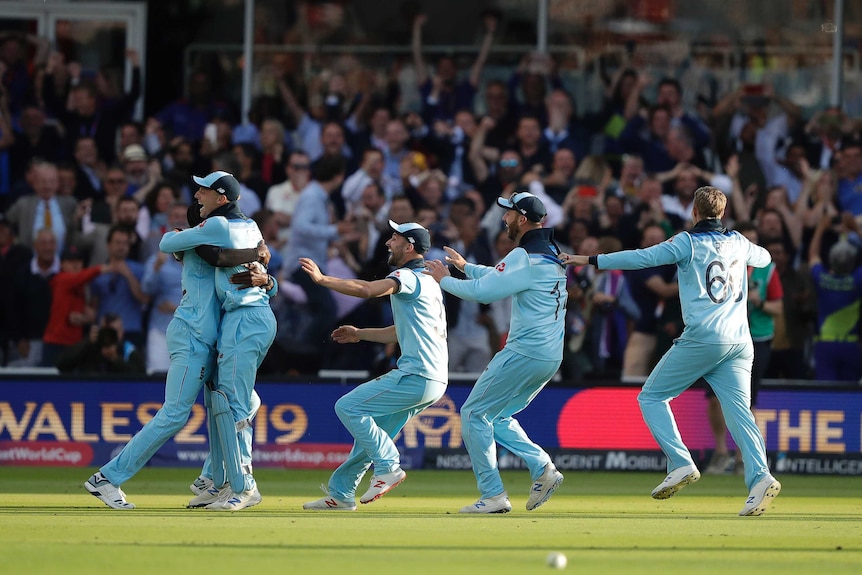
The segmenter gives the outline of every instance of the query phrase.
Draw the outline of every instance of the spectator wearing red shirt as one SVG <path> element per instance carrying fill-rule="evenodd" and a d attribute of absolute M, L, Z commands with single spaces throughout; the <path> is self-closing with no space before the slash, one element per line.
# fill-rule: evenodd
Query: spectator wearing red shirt
<path fill-rule="evenodd" d="M 73 245 L 65 249 L 61 256 L 60 272 L 54 275 L 49 281 L 52 293 L 51 308 L 43 339 L 44 343 L 42 362 L 43 367 L 53 367 L 58 356 L 63 350 L 81 341 L 84 335 L 83 326 L 94 320 L 94 312 L 87 308 L 85 287 L 92 279 L 109 270 L 107 265 L 93 266 L 83 269 L 83 253 Z"/>

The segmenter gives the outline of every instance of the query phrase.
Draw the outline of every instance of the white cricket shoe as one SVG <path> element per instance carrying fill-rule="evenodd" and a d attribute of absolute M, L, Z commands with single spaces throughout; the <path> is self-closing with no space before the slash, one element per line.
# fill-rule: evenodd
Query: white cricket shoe
<path fill-rule="evenodd" d="M 354 502 L 343 501 L 330 496 L 326 485 L 321 484 L 321 488 L 327 496 L 323 498 L 303 504 L 303 509 L 308 510 L 320 510 L 343 511 L 355 511 L 357 507 Z"/>
<path fill-rule="evenodd" d="M 193 498 L 188 503 L 187 508 L 196 508 L 205 507 L 219 500 L 222 495 L 224 500 L 227 500 L 227 494 L 231 491 L 228 485 L 224 486 L 220 489 L 211 484 L 209 487 Z"/>
<path fill-rule="evenodd" d="M 111 508 L 116 509 L 128 510 L 135 509 L 135 505 L 127 501 L 125 493 L 118 487 L 113 485 L 101 472 L 97 472 L 90 477 L 83 485 L 88 492 L 102 501 Z"/>
<path fill-rule="evenodd" d="M 200 495 L 209 488 L 213 486 L 213 479 L 205 477 L 201 475 L 189 486 L 191 492 L 195 495 Z"/>
<path fill-rule="evenodd" d="M 375 501 L 387 493 L 406 479 L 406 473 L 399 466 L 395 471 L 380 475 L 374 475 L 371 479 L 370 487 L 360 499 L 360 503 L 365 504 Z"/>
<path fill-rule="evenodd" d="M 526 507 L 527 510 L 533 510 L 539 507 L 549 500 L 557 488 L 562 484 L 564 477 L 556 468 L 552 463 L 546 465 L 542 474 L 532 485 Z"/>
<path fill-rule="evenodd" d="M 473 504 L 464 507 L 459 510 L 459 513 L 488 514 L 498 513 L 498 514 L 511 512 L 512 506 L 505 491 L 499 495 L 479 500 Z"/>
<path fill-rule="evenodd" d="M 669 473 L 662 483 L 657 486 L 651 493 L 652 497 L 660 500 L 667 499 L 673 496 L 684 487 L 699 480 L 701 476 L 700 472 L 695 465 L 691 464 L 675 469 Z"/>
<path fill-rule="evenodd" d="M 774 498 L 778 495 L 781 489 L 781 484 L 773 477 L 768 475 L 753 487 L 743 508 L 739 513 L 740 516 L 761 516 L 769 506 Z"/>
<path fill-rule="evenodd" d="M 237 493 L 233 492 L 228 486 L 227 490 L 227 494 L 221 494 L 218 500 L 206 506 L 205 508 L 220 511 L 236 511 L 257 505 L 262 501 L 262 497 L 256 485 L 252 489 Z"/>

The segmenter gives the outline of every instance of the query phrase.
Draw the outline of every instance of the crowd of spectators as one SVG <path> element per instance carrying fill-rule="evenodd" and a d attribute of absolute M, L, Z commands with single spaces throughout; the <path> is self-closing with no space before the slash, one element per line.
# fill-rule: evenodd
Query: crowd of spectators
<path fill-rule="evenodd" d="M 315 374 L 320 368 L 385 371 L 398 355 L 396 346 L 334 346 L 327 336 L 337 324 L 386 325 L 392 322 L 387 302 L 342 298 L 311 283 L 298 267 L 298 256 L 312 256 L 326 274 L 376 280 L 387 274 L 388 220 L 419 222 L 433 233 L 432 259 L 448 244 L 472 262 L 491 265 L 515 247 L 505 234 L 495 199 L 523 188 L 540 197 L 547 207 L 547 221 L 563 251 L 590 254 L 654 245 L 689 227 L 694 190 L 709 183 L 729 195 L 726 226 L 748 225 L 773 256 L 784 306 L 776 306 L 767 377 L 859 380 L 859 318 L 862 295 L 862 122 L 830 106 L 809 116 L 766 82 L 738 85 L 691 109 L 676 77 L 654 78 L 625 64 L 605 76 L 603 107 L 583 113 L 560 77 L 552 57 L 526 53 L 508 79 L 485 78 L 484 68 L 495 39 L 497 17 L 486 14 L 473 65 L 462 71 L 448 55 L 429 62 L 423 50 L 424 14 L 414 18 L 410 41 L 419 103 L 405 114 L 395 71 L 368 70 L 355 56 L 306 80 L 273 63 L 274 94 L 256 97 L 247 118 L 238 118 L 233 104 L 216 99 L 206 70 L 190 72 L 186 95 L 138 122 L 131 117 L 141 92 L 138 54 L 127 53 L 133 83 L 125 94 L 35 38 L 0 36 L 0 287 L 0 357 L 4 366 L 55 366 L 66 372 L 161 372 L 168 366 L 164 328 L 181 297 L 180 264 L 157 250 L 163 232 L 186 226 L 185 213 L 195 191 L 190 176 L 220 169 L 235 174 L 243 187 L 239 207 L 257 221 L 273 255 L 269 271 L 279 278 L 280 294 L 271 301 L 279 323 L 276 342 L 262 368 L 264 374 Z M 561 375 L 568 380 L 643 377 L 681 329 L 674 269 L 608 273 L 569 267 L 566 352 Z M 452 372 L 479 372 L 505 341 L 510 301 L 483 305 L 446 297 Z M 761 286 L 751 286 L 751 313 L 764 312 Z"/>

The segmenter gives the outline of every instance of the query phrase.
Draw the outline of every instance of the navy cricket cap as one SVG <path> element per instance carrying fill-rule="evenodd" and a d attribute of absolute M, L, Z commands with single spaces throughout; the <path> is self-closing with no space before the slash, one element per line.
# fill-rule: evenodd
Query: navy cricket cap
<path fill-rule="evenodd" d="M 497 197 L 497 204 L 502 207 L 507 209 L 514 210 L 523 215 L 529 220 L 537 223 L 542 221 L 547 213 L 545 206 L 539 198 L 528 192 L 516 192 L 509 198 Z"/>
<path fill-rule="evenodd" d="M 407 241 L 414 245 L 415 252 L 423 254 L 429 250 L 431 246 L 431 238 L 430 233 L 427 229 L 416 223 L 411 223 L 397 224 L 389 219 L 389 225 L 392 230 L 407 239 Z"/>
<path fill-rule="evenodd" d="M 193 176 L 192 178 L 195 183 L 201 187 L 211 189 L 226 196 L 229 201 L 235 201 L 239 199 L 241 187 L 239 183 L 234 176 L 229 173 L 222 171 L 215 171 L 204 177 Z"/>

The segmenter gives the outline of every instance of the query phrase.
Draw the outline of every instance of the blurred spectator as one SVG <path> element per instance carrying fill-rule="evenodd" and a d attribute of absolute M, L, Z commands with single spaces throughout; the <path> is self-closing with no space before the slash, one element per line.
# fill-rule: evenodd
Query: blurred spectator
<path fill-rule="evenodd" d="M 96 317 L 100 321 L 108 314 L 115 314 L 122 320 L 125 331 L 125 339 L 142 348 L 146 339 L 143 330 L 143 306 L 149 302 L 149 297 L 141 288 L 140 282 L 144 273 L 144 265 L 129 258 L 132 232 L 121 225 L 115 225 L 109 230 L 107 239 L 108 253 L 107 272 L 93 280 L 91 284 L 91 303 L 96 312 Z"/>
<path fill-rule="evenodd" d="M 348 217 L 355 221 L 360 238 L 357 248 L 358 257 L 363 262 L 373 255 L 374 250 L 381 237 L 386 235 L 385 231 L 389 228 L 388 224 L 389 204 L 382 189 L 377 183 L 370 182 L 362 192 L 359 204 L 353 208 Z"/>
<path fill-rule="evenodd" d="M 623 249 L 634 249 L 639 247 L 643 234 L 648 226 L 657 225 L 661 227 L 667 238 L 683 225 L 676 216 L 674 222 L 665 212 L 662 206 L 662 191 L 661 182 L 653 176 L 648 176 L 641 179 L 635 197 L 630 199 L 629 212 L 623 215 L 619 226 L 619 236 L 623 245 Z"/>
<path fill-rule="evenodd" d="M 156 118 L 171 137 L 180 136 L 193 143 L 200 143 L 204 136 L 204 128 L 215 116 L 227 114 L 229 110 L 226 104 L 215 99 L 213 94 L 210 75 L 201 70 L 197 70 L 192 72 L 189 78 L 187 89 L 188 97 L 179 99 L 168 105 L 156 114 Z"/>
<path fill-rule="evenodd" d="M 260 176 L 268 188 L 285 181 L 285 172 L 288 155 L 284 145 L 285 139 L 285 130 L 283 125 L 277 118 L 267 118 L 262 122 L 260 135 L 261 153 Z"/>
<path fill-rule="evenodd" d="M 564 200 L 569 190 L 574 186 L 575 182 L 574 174 L 576 167 L 576 157 L 572 151 L 567 148 L 561 148 L 554 153 L 550 173 L 541 180 L 548 195 L 557 202 L 561 204 Z"/>
<path fill-rule="evenodd" d="M 15 136 L 10 118 L 11 116 L 8 107 L 6 91 L 2 83 L 0 83 L 0 208 L 4 208 L 9 202 L 9 198 L 12 191 L 12 172 L 10 164 L 10 149 L 13 145 L 15 141 Z"/>
<path fill-rule="evenodd" d="M 849 138 L 844 142 L 841 151 L 842 174 L 838 182 L 837 200 L 841 210 L 851 212 L 855 216 L 862 216 L 862 138 Z"/>
<path fill-rule="evenodd" d="M 234 144 L 231 150 L 238 163 L 238 170 L 236 174 L 237 179 L 242 182 L 245 187 L 254 192 L 257 197 L 260 204 L 262 205 L 266 197 L 266 193 L 269 187 L 262 177 L 260 171 L 260 165 L 261 155 L 257 148 L 252 144 L 248 143 L 241 143 L 239 144 Z"/>
<path fill-rule="evenodd" d="M 75 220 L 76 204 L 74 198 L 57 195 L 59 184 L 56 165 L 39 161 L 34 163 L 32 183 L 35 193 L 19 198 L 7 212 L 5 217 L 19 229 L 19 239 L 22 244 L 32 247 L 36 232 L 44 228 L 51 229 L 57 239 L 57 248 L 60 252 L 66 244 L 70 244 L 74 241 L 76 232 Z"/>
<path fill-rule="evenodd" d="M 264 208 L 257 211 L 252 217 L 256 222 L 264 240 L 271 253 L 269 264 L 267 266 L 268 274 L 277 277 L 280 273 L 283 262 L 282 255 L 280 250 L 283 244 L 278 238 L 279 230 L 275 214 L 272 210 Z"/>
<path fill-rule="evenodd" d="M 84 375 L 111 374 L 141 375 L 145 373 L 144 359 L 137 347 L 123 339 L 122 321 L 116 316 L 108 315 L 97 325 L 93 325 L 87 338 L 63 351 L 57 361 L 57 366 L 61 373 L 67 374 L 71 373 Z"/>
<path fill-rule="evenodd" d="M 335 320 L 335 307 L 330 290 L 315 284 L 299 265 L 299 257 L 311 258 L 325 274 L 329 243 L 338 240 L 357 239 L 348 235 L 354 227 L 346 222 L 332 223 L 330 196 L 339 189 L 344 179 L 344 158 L 337 156 L 324 156 L 313 167 L 312 180 L 301 192 L 295 208 L 288 242 L 283 253 L 284 263 L 279 282 L 290 281 L 302 287 L 307 297 L 309 311 L 314 317 L 313 325 L 308 330 L 308 344 L 322 346 L 327 339 Z"/>
<path fill-rule="evenodd" d="M 160 238 L 167 231 L 172 230 L 168 226 L 169 210 L 179 199 L 179 193 L 168 183 L 163 182 L 154 186 L 147 195 L 138 213 L 136 229 L 137 234 L 146 245 L 150 236 Z M 144 258 L 148 258 L 153 252 L 147 252 Z"/>
<path fill-rule="evenodd" d="M 614 378 L 619 376 L 628 339 L 628 322 L 639 320 L 640 309 L 632 297 L 625 275 L 619 270 L 598 270 L 593 280 L 592 308 L 589 320 L 591 336 L 592 354 L 595 361 L 593 368 L 594 375 Z M 599 253 L 611 253 L 621 250 L 621 242 L 612 235 L 599 238 Z"/>
<path fill-rule="evenodd" d="M 772 354 L 765 376 L 769 378 L 804 379 L 809 377 L 807 342 L 812 335 L 810 327 L 816 317 L 814 294 L 809 277 L 803 272 L 793 267 L 789 252 L 781 238 L 766 238 L 763 245 L 769 250 L 782 286 L 783 297 L 783 313 L 774 316 L 775 334 L 772 344 Z"/>
<path fill-rule="evenodd" d="M 43 337 L 46 331 L 52 306 L 52 288 L 49 280 L 61 270 L 60 259 L 57 254 L 57 241 L 53 231 L 43 228 L 36 233 L 33 248 L 33 254 L 26 269 L 14 280 L 15 297 L 10 300 L 10 324 L 13 328 L 12 337 L 16 346 L 16 359 L 10 362 L 11 367 L 37 367 L 42 365 L 43 347 Z"/>
<path fill-rule="evenodd" d="M 542 133 L 543 141 L 552 155 L 561 149 L 568 149 L 574 154 L 575 158 L 582 158 L 588 155 L 591 143 L 591 135 L 583 121 L 578 121 L 571 96 L 564 89 L 558 88 L 551 91 L 546 101 L 547 117 L 547 125 Z"/>
<path fill-rule="evenodd" d="M 490 128 L 485 138 L 485 142 L 488 146 L 498 150 L 502 150 L 514 146 L 515 142 L 514 136 L 517 125 L 517 116 L 509 106 L 507 86 L 505 82 L 498 80 L 491 80 L 485 86 L 484 98 L 486 115 L 489 121 Z"/>
<path fill-rule="evenodd" d="M 361 165 L 355 172 L 345 179 L 341 192 L 346 212 L 352 213 L 360 203 L 363 190 L 369 185 L 373 183 L 382 188 L 383 182 L 384 156 L 381 150 L 374 148 L 368 148 L 363 152 Z M 396 180 L 400 182 L 400 173 Z"/>
<path fill-rule="evenodd" d="M 1 31 L 0 36 L 0 83 L 4 87 L 0 89 L 8 94 L 8 103 L 9 111 L 17 118 L 28 100 L 34 96 L 32 92 L 34 71 L 38 69 L 46 63 L 50 49 L 50 43 L 48 39 L 31 34 L 21 34 L 9 31 Z M 27 51 L 29 46 L 35 46 L 36 50 L 32 65 L 27 59 Z"/>
<path fill-rule="evenodd" d="M 58 165 L 58 176 L 59 182 L 58 195 L 72 197 L 77 187 L 77 181 L 76 168 L 74 164 L 68 162 L 64 162 Z"/>
<path fill-rule="evenodd" d="M 29 266 L 31 258 L 31 250 L 25 246 L 17 244 L 13 225 L 4 219 L 0 219 L 0 366 L 6 366 L 12 358 L 17 357 L 17 352 L 13 351 L 20 339 L 17 334 L 23 326 L 16 325 L 18 313 L 15 308 L 21 304 L 15 285 L 24 277 L 29 274 Z"/>
<path fill-rule="evenodd" d="M 489 362 L 500 339 L 489 305 L 444 295 L 448 329 L 449 371 L 456 372 L 481 373 Z M 448 217 L 455 231 L 455 236 L 446 244 L 462 255 L 470 263 L 490 266 L 494 264 L 486 235 L 481 233 L 478 213 L 472 200 L 463 197 L 452 201 Z M 464 278 L 463 272 L 450 270 L 453 276 Z"/>
<path fill-rule="evenodd" d="M 632 298 L 639 311 L 639 315 L 635 320 L 625 348 L 622 370 L 622 378 L 644 378 L 649 375 L 654 364 L 657 340 L 658 322 L 665 300 L 678 297 L 679 287 L 675 279 L 676 270 L 673 264 L 646 269 L 625 271 L 624 276 Z M 639 247 L 643 249 L 659 244 L 667 239 L 665 229 L 656 223 L 649 223 L 643 229 Z"/>
<path fill-rule="evenodd" d="M 422 30 L 428 18 L 425 14 L 418 14 L 413 21 L 411 46 L 417 82 L 422 100 L 422 116 L 426 124 L 431 124 L 436 120 L 453 121 L 457 111 L 464 109 L 473 111 L 473 101 L 481 80 L 482 70 L 489 54 L 497 24 L 497 18 L 489 13 L 484 16 L 485 33 L 482 43 L 468 77 L 459 83 L 457 79 L 457 69 L 453 58 L 445 56 L 438 59 L 434 76 L 430 75 L 422 55 Z"/>
<path fill-rule="evenodd" d="M 54 163 L 60 162 L 62 155 L 63 145 L 61 136 L 55 125 L 46 123 L 44 111 L 34 104 L 28 104 L 22 109 L 15 136 L 15 141 L 10 150 L 10 176 L 13 183 L 24 177 L 28 165 L 33 158 L 39 158 Z"/>
<path fill-rule="evenodd" d="M 540 175 L 548 172 L 551 164 L 551 153 L 547 142 L 542 140 L 542 130 L 540 118 L 533 116 L 522 116 L 518 122 L 516 133 L 516 148 L 522 159 L 524 172 L 533 171 Z"/>
<path fill-rule="evenodd" d="M 91 137 L 86 136 L 78 139 L 74 145 L 74 162 L 76 166 L 76 180 L 77 186 L 75 192 L 76 199 L 80 200 L 100 198 L 103 194 L 101 181 L 104 175 L 105 165 L 99 158 L 95 140 Z"/>
<path fill-rule="evenodd" d="M 170 357 L 166 336 L 166 329 L 183 296 L 182 277 L 182 264 L 169 254 L 157 250 L 147 259 L 140 285 L 141 291 L 149 297 L 151 304 L 146 341 L 146 373 L 166 373 L 170 364 Z M 179 229 L 185 228 L 187 206 L 183 204 L 174 204 L 169 210 L 174 215 L 172 224 L 180 223 Z M 174 227 L 165 229 L 172 232 Z"/>
<path fill-rule="evenodd" d="M 115 216 L 115 212 L 121 198 L 127 197 L 128 184 L 125 173 L 121 168 L 115 166 L 106 170 L 102 183 L 103 195 L 95 200 L 90 200 L 91 205 L 90 218 L 93 223 L 101 223 L 109 225 L 113 223 Z"/>
<path fill-rule="evenodd" d="M 856 266 L 857 250 L 846 240 L 838 241 L 828 249 L 828 267 L 822 263 L 820 254 L 821 242 L 824 232 L 831 224 L 833 218 L 824 214 L 816 228 L 809 249 L 809 265 L 817 301 L 818 319 L 814 350 L 816 379 L 830 381 L 858 381 L 862 375 L 862 357 L 859 352 L 859 308 L 862 297 L 862 267 Z"/>
<path fill-rule="evenodd" d="M 80 64 L 73 62 L 69 64 L 70 83 L 69 94 L 69 107 L 56 91 L 54 77 L 56 69 L 62 63 L 56 58 L 50 58 L 43 81 L 43 96 L 47 110 L 55 117 L 59 119 L 64 128 L 70 157 L 78 138 L 92 138 L 97 149 L 96 155 L 104 161 L 110 163 L 116 160 L 116 136 L 119 126 L 130 118 L 141 91 L 141 73 L 139 65 L 139 55 L 133 50 L 128 50 L 126 54 L 132 68 L 132 82 L 130 90 L 116 102 L 100 101 L 96 86 L 91 83 L 82 80 L 82 70 Z"/>
<path fill-rule="evenodd" d="M 281 245 L 287 240 L 294 210 L 298 201 L 300 192 L 310 182 L 311 166 L 309 155 L 300 150 L 295 150 L 289 155 L 286 170 L 287 179 L 283 182 L 272 186 L 267 192 L 265 203 L 265 207 L 273 211 L 279 230 L 279 238 Z"/>
<path fill-rule="evenodd" d="M 157 176 L 153 174 L 149 165 L 149 158 L 145 150 L 141 145 L 133 144 L 123 150 L 121 158 L 121 163 L 127 182 L 127 194 L 134 196 L 139 202 L 143 202 L 145 197 L 151 190 L 158 180 Z"/>
<path fill-rule="evenodd" d="M 94 308 L 88 303 L 85 289 L 86 285 L 110 269 L 107 265 L 92 266 L 85 269 L 83 253 L 73 245 L 64 249 L 60 259 L 60 271 L 49 279 L 51 290 L 51 309 L 43 338 L 42 367 L 53 367 L 62 352 L 81 341 L 84 336 L 84 327 L 95 320 Z"/>

